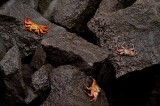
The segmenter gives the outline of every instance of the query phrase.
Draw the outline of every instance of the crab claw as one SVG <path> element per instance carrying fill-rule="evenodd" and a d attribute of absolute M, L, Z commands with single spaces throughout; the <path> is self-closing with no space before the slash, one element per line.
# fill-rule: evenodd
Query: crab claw
<path fill-rule="evenodd" d="M 25 16 L 24 19 L 24 24 L 27 24 L 28 23 L 27 18 L 29 17 Z"/>
<path fill-rule="evenodd" d="M 29 24 L 30 25 L 34 23 L 30 20 L 30 18 L 29 17 L 25 16 L 24 20 L 24 24 Z"/>

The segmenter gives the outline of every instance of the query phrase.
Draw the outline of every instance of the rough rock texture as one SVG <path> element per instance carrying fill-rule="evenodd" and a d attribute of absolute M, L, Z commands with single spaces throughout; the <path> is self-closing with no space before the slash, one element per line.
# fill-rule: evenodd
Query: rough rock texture
<path fill-rule="evenodd" d="M 27 56 L 33 53 L 35 49 L 38 42 L 39 38 L 33 34 L 23 30 L 23 27 L 21 23 L 16 19 L 12 17 L 9 17 L 4 15 L 0 15 L 0 34 L 2 38 L 3 42 L 4 40 L 4 45 L 8 51 L 12 46 L 16 45 L 20 48 L 22 55 L 22 57 Z"/>
<path fill-rule="evenodd" d="M 50 82 L 49 84 L 50 79 L 49 74 L 52 72 L 50 71 L 54 68 L 49 64 L 45 65 L 44 65 L 32 75 L 32 84 L 36 92 L 44 91 L 48 89 L 50 86 Z"/>
<path fill-rule="evenodd" d="M 31 79 L 31 76 L 34 74 L 35 70 L 33 70 L 31 66 L 28 64 L 22 64 L 22 73 L 23 79 L 26 85 L 31 86 L 31 81 L 32 83 Z"/>
<path fill-rule="evenodd" d="M 4 42 L 0 36 L 0 61 L 2 59 L 6 52 L 6 48 Z"/>
<path fill-rule="evenodd" d="M 24 27 L 23 24 L 24 17 L 26 16 L 30 17 L 33 22 L 40 24 L 49 23 L 47 24 L 51 27 L 49 33 L 45 34 L 45 36 L 44 37 L 54 36 L 57 32 L 61 31 L 65 31 L 65 29 L 56 25 L 53 24 L 49 22 L 44 18 L 36 11 L 30 6 L 25 3 L 22 2 L 24 1 L 16 0 L 12 0 L 0 8 L 0 14 L 4 14 L 0 16 L 0 21 L 1 21 L 0 25 L 0 29 L 1 29 L 0 33 L 6 44 L 5 45 L 9 48 L 16 44 L 18 45 L 21 50 L 23 58 L 25 56 L 27 56 L 33 53 L 37 45 L 39 40 L 43 39 L 43 37 L 41 37 L 37 35 L 27 31 L 24 31 L 23 28 Z M 10 17 L 6 17 L 8 16 L 12 16 Z M 54 32 L 55 34 L 51 33 Z M 6 16 L 4 16 L 5 14 Z"/>
<path fill-rule="evenodd" d="M 160 64 L 156 64 L 145 68 L 141 70 L 136 70 L 133 72 L 128 73 L 118 78 L 116 78 L 116 71 L 113 65 L 108 59 L 105 59 L 104 61 L 98 62 L 93 65 L 93 70 L 92 75 L 97 81 L 97 82 L 104 91 L 108 100 L 109 104 L 109 106 L 156 106 L 160 104 L 160 90 L 159 92 L 160 84 L 160 73 L 159 68 L 160 70 Z"/>
<path fill-rule="evenodd" d="M 10 1 L 8 0 L 1 0 L 0 2 L 0 6 L 4 5 L 7 1 Z"/>
<path fill-rule="evenodd" d="M 90 98 L 85 94 L 83 90 L 84 90 L 83 84 L 86 83 L 87 76 L 83 73 L 76 69 L 75 67 L 71 66 L 67 65 L 69 66 L 62 66 L 52 70 L 51 77 L 51 90 L 50 94 L 47 99 L 42 105 L 43 106 L 52 106 L 56 105 L 61 106 L 67 105 L 65 106 L 108 106 L 108 103 L 106 98 L 103 92 L 101 92 L 96 102 L 92 102 L 88 101 L 92 98 Z"/>
<path fill-rule="evenodd" d="M 38 11 L 42 14 L 44 14 L 46 10 L 47 13 L 47 9 L 52 1 L 54 2 L 51 4 L 55 5 L 55 3 L 59 0 L 44 0 L 46 1 L 42 0 L 38 0 Z M 53 8 L 55 6 L 50 6 L 50 8 Z M 48 11 L 51 12 L 51 10 Z"/>
<path fill-rule="evenodd" d="M 13 100 L 15 100 L 17 102 L 23 102 L 24 96 L 25 98 L 25 93 L 24 88 L 25 90 L 25 85 L 22 78 L 21 65 L 20 53 L 18 48 L 19 47 L 15 46 L 13 47 L 8 51 L 4 57 L 0 62 L 0 66 L 1 70 L 4 75 L 4 81 L 7 91 L 8 89 L 9 94 Z"/>
<path fill-rule="evenodd" d="M 39 9 L 43 16 L 52 21 L 66 27 L 70 29 L 73 29 L 79 32 L 83 30 L 86 25 L 86 24 L 90 19 L 96 10 L 101 0 L 79 0 L 81 1 L 73 0 L 43 0 L 39 0 Z"/>
<path fill-rule="evenodd" d="M 7 76 L 18 73 L 21 71 L 21 62 L 19 50 L 17 46 L 15 46 L 11 48 L 6 54 L 3 58 L 0 63 L 1 69 L 2 70 L 3 70 L 5 76 Z"/>
<path fill-rule="evenodd" d="M 40 14 L 29 5 L 28 5 L 25 3 L 22 2 L 24 1 L 18 0 L 13 1 L 15 0 L 11 1 L 7 4 L 3 6 L 0 10 L 0 14 L 7 15 L 7 16 L 11 16 L 17 19 L 18 19 L 22 24 L 25 16 L 26 16 L 30 17 L 33 22 L 40 24 L 49 23 L 47 24 L 51 27 L 49 33 L 48 33 L 44 36 L 54 36 L 54 34 L 52 32 L 56 33 L 60 31 L 65 31 L 65 29 L 52 23 L 51 23 L 40 15 Z M 23 26 L 20 27 L 23 28 Z M 29 32 L 28 34 L 30 34 Z M 38 38 L 40 38 L 39 36 Z"/>
<path fill-rule="evenodd" d="M 157 45 L 160 45 L 160 41 L 157 39 L 160 39 L 159 32 L 160 34 L 159 26 L 160 28 L 160 21 L 159 10 L 160 2 L 156 0 L 138 0 L 128 8 L 118 10 L 118 11 L 111 12 L 107 12 L 106 0 L 103 0 L 100 5 L 95 15 L 92 19 L 88 24 L 88 27 L 100 38 L 102 47 L 106 49 L 110 50 L 113 56 L 113 58 L 112 59 L 117 70 L 117 76 L 120 76 L 128 72 L 144 68 L 144 67 L 157 63 L 159 63 L 160 57 L 160 47 Z M 125 47 L 128 48 L 132 46 L 133 43 L 135 46 L 136 51 L 136 55 L 134 57 L 122 56 L 118 55 L 117 51 L 116 46 L 121 44 L 126 41 Z"/>
<path fill-rule="evenodd" d="M 65 58 L 66 57 L 66 58 L 70 58 L 69 55 L 71 55 L 73 53 L 81 57 L 88 63 L 93 64 L 95 62 L 101 61 L 102 60 L 108 56 L 108 51 L 104 50 L 100 48 L 99 47 L 87 42 L 87 41 L 82 39 L 82 38 L 75 36 L 75 34 L 71 33 L 67 32 L 69 33 L 65 32 L 67 33 L 59 33 L 58 36 L 54 37 L 47 38 L 42 40 L 41 43 L 45 48 L 46 46 L 46 48 L 50 46 L 51 47 L 55 49 L 57 49 L 57 47 L 60 51 L 64 51 L 61 53 L 67 54 L 63 56 L 65 56 L 65 57 L 59 57 L 60 53 L 58 52 L 52 54 L 52 57 L 50 56 L 50 58 L 55 58 L 54 59 L 53 61 L 64 60 Z M 51 56 L 51 51 L 46 51 L 46 53 L 48 53 L 47 57 L 50 54 Z M 66 53 L 64 52 L 68 52 L 68 54 Z M 70 60 L 72 59 L 68 59 L 68 61 Z M 53 51 L 54 53 L 54 50 Z M 55 59 L 56 58 L 58 59 Z"/>
<path fill-rule="evenodd" d="M 36 11 L 38 7 L 38 0 L 15 0 L 22 3 L 23 4 L 25 4 L 31 6 L 31 8 L 35 9 Z"/>
<path fill-rule="evenodd" d="M 31 62 L 31 66 L 36 69 L 38 69 L 42 67 L 42 65 L 44 65 L 46 61 L 46 54 L 41 45 L 40 45 L 38 46 L 37 46 L 36 50 Z"/>
<path fill-rule="evenodd" d="M 24 100 L 26 104 L 32 103 L 38 96 L 31 87 L 27 86 L 26 85 L 26 89 L 27 95 Z"/>
<path fill-rule="evenodd" d="M 64 64 L 74 64 L 72 63 L 76 61 L 72 61 L 72 60 L 81 61 L 80 64 L 83 63 L 83 65 L 79 67 L 83 67 L 86 63 L 85 61 L 92 64 L 93 62 L 102 60 L 105 56 L 106 59 L 108 52 L 99 48 L 99 47 L 87 42 L 81 38 L 76 36 L 76 34 L 73 34 L 68 32 L 63 28 L 49 22 L 29 6 L 19 1 L 13 1 L 15 2 L 10 2 L 10 5 L 4 5 L 4 9 L 0 9 L 0 14 L 3 14 L 15 17 L 16 19 L 8 17 L 2 15 L 0 19 L 4 22 L 2 23 L 1 24 L 0 30 L 1 35 L 5 42 L 5 44 L 8 48 L 15 44 L 16 43 L 19 47 L 22 53 L 22 57 L 28 56 L 31 54 L 33 54 L 36 47 L 41 39 L 45 39 L 42 42 L 52 39 L 53 43 L 45 45 L 47 46 L 52 45 L 52 47 L 56 46 L 57 51 L 55 52 L 58 54 L 64 54 L 60 56 L 64 58 L 62 59 L 56 59 L 56 58 L 52 61 L 55 63 L 51 65 L 57 64 L 60 65 L 62 64 L 57 62 L 57 60 L 63 60 Z M 22 21 L 24 17 L 25 16 L 30 16 L 33 21 L 38 23 L 42 23 L 42 24 L 46 22 L 50 25 L 51 29 L 50 28 L 49 33 L 45 34 L 42 38 L 30 32 L 26 31 L 23 30 Z M 77 56 L 74 55 L 81 55 L 84 60 L 79 58 L 82 58 L 78 56 L 78 60 L 77 60 Z M 75 39 L 75 40 L 70 43 L 70 39 Z M 71 55 L 68 55 L 68 53 L 62 51 L 67 51 Z M 69 62 L 65 62 L 68 61 L 68 58 L 70 58 Z M 65 36 L 69 35 L 68 36 L 68 37 Z"/>

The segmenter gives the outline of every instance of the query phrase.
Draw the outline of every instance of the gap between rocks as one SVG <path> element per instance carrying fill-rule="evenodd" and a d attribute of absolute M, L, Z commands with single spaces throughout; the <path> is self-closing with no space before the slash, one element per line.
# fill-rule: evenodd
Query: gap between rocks
<path fill-rule="evenodd" d="M 83 30 L 81 31 L 77 31 L 77 30 L 73 28 L 74 29 L 70 29 L 67 27 L 53 21 L 49 21 L 61 27 L 65 28 L 68 32 L 73 33 L 74 33 L 78 36 L 82 38 L 95 45 L 100 46 L 101 46 L 100 43 L 99 39 L 94 32 L 91 31 L 87 26 L 88 25 L 84 26 L 83 25 Z"/>
<path fill-rule="evenodd" d="M 100 45 L 99 38 L 97 37 L 95 33 L 90 30 L 87 26 L 87 24 L 94 16 L 102 0 L 89 0 L 88 6 L 85 9 L 75 21 L 75 25 L 71 28 L 69 28 L 65 26 L 50 20 L 53 23 L 66 29 L 67 31 L 71 33 L 75 33 L 77 36 L 81 37 L 91 43 L 95 45 L 101 46 Z"/>
<path fill-rule="evenodd" d="M 160 74 L 159 67 L 160 69 L 160 64 L 155 64 L 151 66 L 149 66 L 141 70 L 136 70 L 132 72 L 126 74 L 118 78 L 116 78 L 116 71 L 110 60 L 106 59 L 100 62 L 94 63 L 93 68 L 93 70 L 91 74 L 97 81 L 97 82 L 99 85 L 104 91 L 108 100 L 110 106 L 154 106 L 152 105 L 156 106 L 160 104 L 159 99 L 160 101 L 160 95 L 159 97 L 160 91 L 159 92 L 160 86 Z"/>
<path fill-rule="evenodd" d="M 47 47 L 42 46 L 42 48 L 46 54 L 46 60 L 45 64 L 51 64 L 54 68 L 58 67 L 62 65 L 72 65 L 78 68 L 79 68 L 80 71 L 84 71 L 86 74 L 90 74 L 91 65 L 90 67 L 88 64 L 82 57 L 71 52 L 64 51 L 57 49 L 59 48 L 54 48 L 51 46 L 45 46 Z M 44 91 L 40 92 L 39 92 L 38 96 L 31 102 L 29 104 L 25 104 L 25 103 L 22 105 L 26 106 L 30 106 L 35 105 L 39 106 L 43 104 L 42 103 L 46 100 L 50 93 L 51 89 L 51 87 L 48 88 L 48 89 L 43 92 Z M 31 65 L 35 54 L 36 54 L 37 49 L 36 49 L 34 53 L 29 55 L 30 56 L 25 57 L 21 59 L 23 65 L 26 64 L 28 64 L 29 67 L 33 69 L 30 70 L 34 71 L 34 73 L 39 70 L 36 69 L 36 68 Z M 25 79 L 25 83 L 33 89 L 34 89 L 32 84 L 29 84 L 33 82 L 27 80 L 30 80 L 31 80 L 31 75 L 32 77 L 33 73 L 31 74 L 30 75 L 29 79 L 28 78 L 28 77 L 24 76 L 23 78 L 24 80 L 24 77 L 26 77 Z M 42 57 L 44 56 L 40 55 L 45 53 L 40 52 L 41 50 L 38 52 L 37 53 L 40 53 L 36 55 L 37 59 L 40 60 L 42 59 L 38 59 L 38 57 L 37 56 L 42 56 Z M 16 103 L 16 105 L 20 105 L 22 104 Z M 28 70 L 29 72 L 29 69 Z"/>

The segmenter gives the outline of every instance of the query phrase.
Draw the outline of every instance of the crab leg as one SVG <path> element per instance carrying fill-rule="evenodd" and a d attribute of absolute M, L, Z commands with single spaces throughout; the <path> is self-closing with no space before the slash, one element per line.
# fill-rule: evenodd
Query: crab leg
<path fill-rule="evenodd" d="M 84 91 L 88 96 L 92 97 L 93 95 L 85 91 Z"/>
<path fill-rule="evenodd" d="M 121 46 L 121 48 L 125 49 L 124 48 L 126 47 L 122 46 L 126 43 L 124 41 Z"/>
<path fill-rule="evenodd" d="M 37 29 L 36 31 L 35 29 L 35 33 L 38 33 L 36 34 L 40 35 L 40 30 Z"/>

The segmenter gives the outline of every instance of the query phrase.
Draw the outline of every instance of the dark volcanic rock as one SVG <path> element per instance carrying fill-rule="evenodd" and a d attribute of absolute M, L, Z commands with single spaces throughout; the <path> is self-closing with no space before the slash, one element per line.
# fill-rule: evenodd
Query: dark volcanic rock
<path fill-rule="evenodd" d="M 5 100 L 6 86 L 5 88 L 4 77 L 2 71 L 0 69 L 0 106 L 4 106 Z"/>
<path fill-rule="evenodd" d="M 3 70 L 5 76 L 7 76 L 18 73 L 21 71 L 21 63 L 20 54 L 19 50 L 17 46 L 15 46 L 11 48 L 6 54 L 3 58 L 0 63 L 1 69 L 2 70 Z"/>
<path fill-rule="evenodd" d="M 108 100 L 110 106 L 159 106 L 160 104 L 160 73 L 159 68 L 160 70 L 160 64 L 156 64 L 152 66 L 145 68 L 141 70 L 136 70 L 133 72 L 128 73 L 118 78 L 116 78 L 116 72 L 114 67 L 108 59 L 105 59 L 104 61 L 98 62 L 93 65 L 93 70 L 92 75 L 97 81 L 97 82 L 104 91 Z"/>
<path fill-rule="evenodd" d="M 25 99 L 25 103 L 28 104 L 33 102 L 38 96 L 31 87 L 27 86 L 26 85 L 26 89 L 27 95 Z"/>
<path fill-rule="evenodd" d="M 50 71 L 54 68 L 49 64 L 45 65 L 44 65 L 32 75 L 32 84 L 36 92 L 40 92 L 45 91 L 50 87 L 50 82 L 49 84 L 50 80 L 49 74 L 52 72 Z"/>
<path fill-rule="evenodd" d="M 0 15 L 0 34 L 5 43 L 5 45 L 7 48 L 8 49 L 12 47 L 13 45 L 17 44 L 19 47 L 22 53 L 22 57 L 28 56 L 31 54 L 33 54 L 36 47 L 38 43 L 43 37 L 37 35 L 27 31 L 23 30 L 24 27 L 23 24 L 24 17 L 26 16 L 30 17 L 33 22 L 40 24 L 48 23 L 50 27 L 51 27 L 49 31 L 44 37 L 47 37 L 56 35 L 57 32 L 65 31 L 66 30 L 61 27 L 57 26 L 51 23 L 50 23 L 45 19 L 36 11 L 29 6 L 30 5 L 23 4 L 23 1 L 17 0 L 19 1 L 15 0 L 17 1 L 11 2 L 11 0 L 9 5 L 4 5 L 3 7 L 5 8 L 0 8 L 0 14 L 4 14 L 2 15 Z M 55 34 L 52 33 L 54 32 Z"/>
<path fill-rule="evenodd" d="M 138 0 L 133 4 L 129 7 L 127 8 L 112 12 L 108 12 L 106 4 L 107 0 L 103 0 L 100 5 L 98 10 L 97 10 L 95 15 L 92 19 L 88 24 L 89 29 L 95 33 L 100 39 L 104 49 L 106 49 L 110 50 L 113 56 L 112 60 L 114 61 L 114 64 L 117 70 L 117 76 L 120 76 L 128 72 L 136 70 L 139 70 L 147 66 L 157 63 L 159 63 L 160 57 L 160 47 L 157 45 L 160 45 L 160 41 L 157 39 L 160 39 L 159 32 L 160 34 L 159 26 L 160 28 L 159 11 L 160 2 L 155 0 L 152 1 L 148 0 Z M 136 51 L 136 55 L 133 57 L 122 56 L 118 55 L 116 45 L 120 45 L 124 42 L 126 42 L 125 47 L 128 48 L 132 46 L 133 43 L 135 46 Z M 118 1 L 123 4 L 122 0 Z"/>
<path fill-rule="evenodd" d="M 0 62 L 0 66 L 2 73 L 3 71 L 4 77 L 4 82 L 7 90 L 12 99 L 16 101 L 14 102 L 23 102 L 24 96 L 25 98 L 25 93 L 24 88 L 25 90 L 25 85 L 22 78 L 21 65 L 20 53 L 18 48 L 19 47 L 15 46 L 13 47 L 8 51 L 4 57 Z"/>
<path fill-rule="evenodd" d="M 7 50 L 9 50 L 12 46 L 16 45 L 20 48 L 22 55 L 22 57 L 27 56 L 33 53 L 35 49 L 38 42 L 39 38 L 33 34 L 23 30 L 23 27 L 21 23 L 16 19 L 15 18 L 3 15 L 0 15 L 0 35 L 2 39 L 4 42 L 4 44 Z"/>
<path fill-rule="evenodd" d="M 6 52 L 6 48 L 4 42 L 0 36 L 0 60 L 1 60 L 7 51 Z"/>
<path fill-rule="evenodd" d="M 97 8 L 98 7 L 101 0 L 79 0 L 81 1 L 73 0 L 43 0 L 39 0 L 39 9 L 43 16 L 52 21 L 66 27 L 70 29 L 73 29 L 79 32 L 83 30 L 86 26 L 86 24 L 94 14 Z"/>
<path fill-rule="evenodd" d="M 36 69 L 38 69 L 42 67 L 42 65 L 44 65 L 46 61 L 46 54 L 41 45 L 39 45 L 36 49 L 36 50 L 31 62 L 31 66 Z"/>
<path fill-rule="evenodd" d="M 47 59 L 49 59 L 52 61 L 52 65 L 57 64 L 56 66 L 58 66 L 62 64 L 74 64 L 75 60 L 76 62 L 80 60 L 81 61 L 76 64 L 80 64 L 79 66 L 83 68 L 84 67 L 89 67 L 88 64 L 87 65 L 85 61 L 87 61 L 87 63 L 91 63 L 91 64 L 97 61 L 100 61 L 108 56 L 107 51 L 103 50 L 98 47 L 94 45 L 89 43 L 81 38 L 76 36 L 76 34 L 68 33 L 65 29 L 54 24 L 50 23 L 34 10 L 27 5 L 19 1 L 16 1 L 12 3 L 11 2 L 10 6 L 0 10 L 0 13 L 3 14 L 15 17 L 21 21 L 17 21 L 16 19 L 4 16 L 1 16 L 1 21 L 2 21 L 0 30 L 1 29 L 0 33 L 2 33 L 1 35 L 5 42 L 5 44 L 8 48 L 12 47 L 12 45 L 16 43 L 19 47 L 22 53 L 22 57 L 25 57 L 30 55 L 33 54 L 36 47 L 41 39 L 43 39 L 42 42 L 45 47 L 51 46 L 55 49 L 56 47 L 56 54 L 58 54 L 58 56 L 51 53 L 45 50 L 48 56 L 50 54 L 54 57 L 47 56 Z M 26 31 L 23 30 L 22 21 L 25 15 L 31 17 L 31 20 L 37 23 L 42 23 L 42 24 L 46 22 L 49 23 L 50 27 L 49 33 L 45 34 L 44 37 L 40 37 L 30 32 Z M 51 43 L 45 43 L 46 41 Z M 53 42 L 50 40 L 51 38 Z M 18 24 L 15 23 L 17 22 Z"/>
<path fill-rule="evenodd" d="M 51 77 L 51 90 L 50 94 L 47 99 L 43 104 L 42 106 L 52 106 L 56 105 L 61 106 L 67 105 L 65 106 L 108 106 L 108 103 L 106 98 L 103 92 L 100 92 L 100 94 L 96 102 L 92 102 L 88 100 L 92 99 L 88 97 L 84 92 L 84 87 L 83 87 L 86 82 L 87 76 L 85 75 L 77 69 L 75 67 L 71 66 L 67 65 L 69 66 L 62 66 L 52 70 Z"/>
<path fill-rule="evenodd" d="M 1 0 L 0 2 L 0 6 L 4 5 L 7 1 L 10 1 L 8 0 Z"/>
<path fill-rule="evenodd" d="M 143 69 L 128 73 L 120 77 L 114 82 L 112 82 L 112 85 L 108 86 L 108 90 L 106 93 L 110 106 L 159 106 L 160 104 L 160 90 L 159 92 L 160 86 L 160 73 L 159 68 L 160 70 L 160 64 L 156 64 L 156 65 L 151 66 Z"/>
<path fill-rule="evenodd" d="M 106 51 L 102 49 L 99 47 L 87 42 L 87 41 L 82 39 L 82 38 L 75 36 L 75 34 L 67 32 L 65 33 L 60 33 L 55 37 L 47 38 L 42 40 L 41 44 L 43 45 L 48 57 L 49 57 L 48 60 L 49 60 L 54 63 L 52 64 L 59 64 L 57 63 L 61 64 L 70 63 L 74 64 L 74 62 L 81 62 L 78 64 L 84 63 L 85 66 L 86 62 L 92 64 L 95 62 L 101 61 L 102 60 L 108 56 L 108 51 Z M 81 65 L 78 67 L 84 67 L 83 65 L 81 66 Z"/>
<path fill-rule="evenodd" d="M 52 1 L 54 2 L 56 2 L 51 4 L 53 4 L 50 8 L 52 7 L 53 9 L 54 6 L 57 1 L 58 0 L 53 1 L 54 0 L 44 0 L 46 1 L 42 0 L 38 0 L 38 11 L 42 14 L 44 14 L 47 9 Z"/>
<path fill-rule="evenodd" d="M 104 91 L 108 89 L 106 88 L 110 86 L 110 83 L 111 85 L 114 79 L 115 81 L 116 76 L 115 78 L 116 74 L 116 71 L 113 65 L 109 59 L 107 59 L 109 58 L 105 59 L 102 61 L 94 63 L 93 66 L 91 74 L 91 76 L 97 80 L 97 82 L 99 85 Z"/>
<path fill-rule="evenodd" d="M 25 4 L 27 3 L 22 3 L 25 1 L 21 0 L 16 0 L 13 2 L 14 1 L 10 2 L 10 4 L 8 5 L 4 5 L 3 8 L 0 9 L 0 14 L 7 15 L 7 16 L 11 16 L 17 19 L 18 19 L 22 24 L 25 16 L 26 16 L 30 17 L 32 21 L 39 24 L 43 24 L 48 23 L 48 24 L 50 27 L 50 29 L 48 33 L 44 35 L 48 37 L 49 36 L 54 36 L 53 32 L 56 33 L 60 31 L 65 31 L 65 29 L 54 24 L 49 22 L 49 21 L 44 18 L 35 10 L 29 5 Z M 26 34 L 23 35 L 26 35 L 30 34 L 31 37 L 32 34 L 30 33 Z M 33 37 L 34 36 L 38 37 L 35 35 L 33 34 Z M 23 28 L 22 25 L 21 28 Z M 26 32 L 25 30 L 24 32 Z"/>
<path fill-rule="evenodd" d="M 34 74 L 35 70 L 33 70 L 31 66 L 28 64 L 22 64 L 22 73 L 23 79 L 26 85 L 31 86 L 31 81 L 32 83 L 31 79 L 31 76 Z"/>
<path fill-rule="evenodd" d="M 38 0 L 17 0 L 15 1 L 22 2 L 22 4 L 26 4 L 30 6 L 34 9 L 36 10 L 38 7 Z"/>

